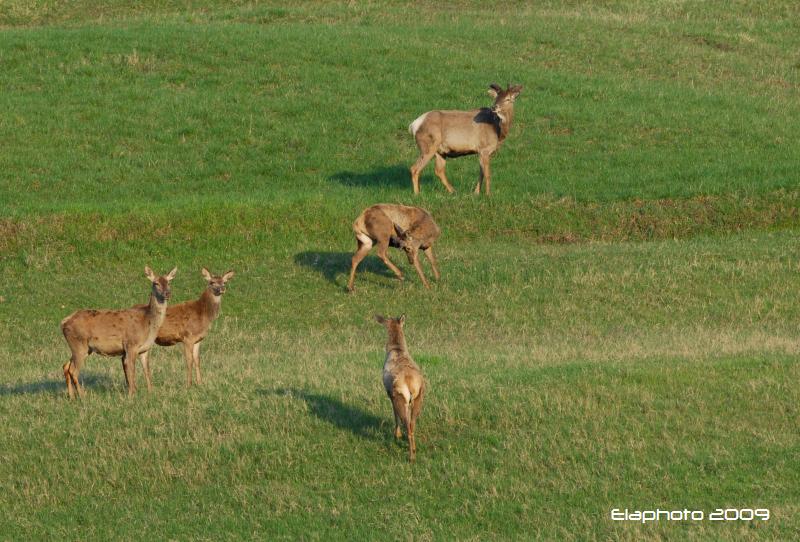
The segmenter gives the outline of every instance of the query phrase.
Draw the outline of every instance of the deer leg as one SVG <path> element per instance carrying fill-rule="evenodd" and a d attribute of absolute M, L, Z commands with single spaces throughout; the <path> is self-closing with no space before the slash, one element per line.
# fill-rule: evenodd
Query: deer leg
<path fill-rule="evenodd" d="M 184 355 L 186 364 L 187 374 L 187 387 L 191 387 L 192 383 L 192 369 L 194 361 L 193 360 L 192 344 L 187 341 L 183 342 L 184 351 Z"/>
<path fill-rule="evenodd" d="M 133 396 L 136 392 L 135 369 L 136 355 L 134 351 L 126 347 L 125 353 L 123 355 L 123 366 L 125 373 L 128 386 L 128 397 Z"/>
<path fill-rule="evenodd" d="M 479 177 L 478 181 L 474 189 L 473 193 L 477 195 L 478 194 L 480 194 L 480 188 L 483 181 L 483 170 L 482 163 L 480 166 Z M 479 160 L 480 162 L 480 158 L 479 156 Z"/>
<path fill-rule="evenodd" d="M 414 194 L 419 194 L 420 190 L 419 183 L 419 175 L 424 168 L 436 153 L 433 151 L 426 152 L 422 150 L 422 153 L 416 162 L 410 167 L 413 190 L 414 190 Z"/>
<path fill-rule="evenodd" d="M 62 367 L 66 381 L 68 394 L 71 400 L 74 396 L 75 390 L 81 398 L 84 394 L 84 390 L 80 384 L 79 377 L 80 371 L 84 360 L 90 353 L 88 342 L 84 342 L 80 339 L 73 337 L 66 337 L 71 353 L 70 361 Z"/>
<path fill-rule="evenodd" d="M 401 439 L 402 437 L 402 433 L 400 423 L 401 423 L 399 415 L 395 411 L 394 415 L 395 419 L 395 426 L 394 435 L 396 439 Z"/>
<path fill-rule="evenodd" d="M 414 461 L 414 449 L 411 444 L 414 437 L 411 431 L 411 419 L 410 421 L 411 414 L 408 407 L 408 402 L 404 396 L 397 394 L 392 396 L 392 405 L 394 409 L 395 416 L 399 416 L 401 420 L 406 427 L 406 434 L 408 437 L 408 442 L 409 446 L 408 451 L 408 457 L 409 461 Z"/>
<path fill-rule="evenodd" d="M 202 383 L 200 371 L 200 355 L 199 357 L 200 342 L 198 342 L 193 345 L 193 355 L 194 363 L 196 378 L 196 383 L 200 386 Z"/>
<path fill-rule="evenodd" d="M 413 398 L 411 405 L 411 410 L 409 422 L 409 443 L 411 452 L 411 461 L 413 461 L 416 453 L 415 430 L 416 421 L 421 411 L 423 403 L 425 390 L 424 385 L 419 390 L 417 396 Z"/>
<path fill-rule="evenodd" d="M 409 432 L 409 421 L 410 414 L 408 406 L 408 402 L 404 396 L 398 393 L 392 395 L 392 407 L 394 411 L 395 418 L 399 418 L 402 423 L 405 427 L 406 433 L 410 440 L 411 435 Z M 397 430 L 395 430 L 395 436 L 397 436 Z M 398 438 L 402 438 L 402 432 Z M 395 428 L 399 430 L 399 427 Z"/>
<path fill-rule="evenodd" d="M 149 351 L 140 354 L 140 358 L 143 368 L 143 370 L 147 384 L 148 392 L 152 391 L 151 375 L 149 365 Z"/>
<path fill-rule="evenodd" d="M 408 422 L 407 428 L 407 433 L 409 444 L 409 461 L 414 462 L 416 453 L 415 432 L 415 420 L 411 417 Z"/>
<path fill-rule="evenodd" d="M 436 152 L 435 157 L 435 174 L 440 180 L 443 184 L 449 193 L 453 193 L 455 191 L 450 183 L 449 183 L 445 173 L 446 161 L 444 157 Z"/>
<path fill-rule="evenodd" d="M 479 159 L 480 163 L 480 176 L 474 192 L 474 193 L 479 195 L 481 183 L 484 183 L 484 190 L 486 195 L 490 195 L 490 183 L 491 179 L 490 172 L 490 155 L 480 155 Z"/>
<path fill-rule="evenodd" d="M 83 354 L 78 351 L 73 351 L 70 361 L 69 361 L 62 367 L 66 381 L 68 394 L 70 399 L 73 399 L 76 391 L 81 398 L 84 393 L 79 381 L 79 375 L 81 366 L 83 361 L 88 354 Z"/>
<path fill-rule="evenodd" d="M 74 399 L 74 391 L 71 377 L 69 368 L 70 370 L 71 361 L 67 361 L 62 367 L 66 383 L 68 395 L 70 399 Z"/>
<path fill-rule="evenodd" d="M 432 247 L 427 248 L 423 250 L 427 258 L 431 265 L 434 275 L 435 279 L 438 281 L 440 278 L 440 274 L 436 263 L 436 259 L 433 252 Z"/>
<path fill-rule="evenodd" d="M 430 286 L 424 275 L 418 256 L 418 252 L 414 251 L 412 259 L 412 262 L 422 282 L 426 288 L 430 288 Z"/>
<path fill-rule="evenodd" d="M 356 269 L 357 267 L 364 258 L 368 254 L 372 247 L 372 240 L 365 236 L 361 237 L 357 237 L 358 249 L 352 258 L 350 275 L 347 288 L 352 293 Z"/>
<path fill-rule="evenodd" d="M 388 244 L 389 240 L 387 238 L 385 241 L 381 241 L 378 245 L 377 250 L 378 255 L 382 260 L 395 274 L 399 280 L 404 280 L 403 274 L 400 269 L 395 266 L 389 259 L 387 255 Z"/>
<path fill-rule="evenodd" d="M 128 372 L 127 369 L 125 359 L 125 354 L 123 353 L 120 357 L 121 364 L 125 378 L 126 386 L 128 389 L 130 385 Z"/>

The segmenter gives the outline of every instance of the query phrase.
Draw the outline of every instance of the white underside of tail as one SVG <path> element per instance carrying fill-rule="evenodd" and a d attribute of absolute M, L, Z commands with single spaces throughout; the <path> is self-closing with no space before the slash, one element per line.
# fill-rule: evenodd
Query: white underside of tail
<path fill-rule="evenodd" d="M 409 132 L 415 136 L 420 127 L 427 117 L 428 113 L 426 112 L 413 121 L 409 126 Z"/>

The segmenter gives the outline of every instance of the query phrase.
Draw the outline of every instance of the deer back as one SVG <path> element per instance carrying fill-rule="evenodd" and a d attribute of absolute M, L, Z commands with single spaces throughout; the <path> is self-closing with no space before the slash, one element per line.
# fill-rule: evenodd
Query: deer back
<path fill-rule="evenodd" d="M 428 116 L 429 118 L 437 119 L 440 125 L 441 141 L 439 148 L 439 153 L 446 157 L 454 157 L 494 149 L 500 144 L 502 131 L 500 118 L 488 108 L 467 111 L 439 111 L 437 115 Z"/>
<path fill-rule="evenodd" d="M 204 338 L 208 332 L 212 323 L 220 313 L 219 301 L 215 301 L 207 288 L 197 300 L 188 301 L 168 307 L 166 317 L 158 332 L 157 343 L 162 346 L 170 346 L 189 338 L 196 340 Z"/>

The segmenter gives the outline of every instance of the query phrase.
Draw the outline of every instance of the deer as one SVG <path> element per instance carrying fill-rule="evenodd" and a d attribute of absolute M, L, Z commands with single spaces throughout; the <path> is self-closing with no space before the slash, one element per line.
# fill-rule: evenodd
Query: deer
<path fill-rule="evenodd" d="M 377 245 L 377 254 L 400 281 L 404 280 L 403 273 L 388 259 L 387 250 L 389 246 L 404 250 L 410 264 L 414 266 L 425 288 L 431 288 L 423 272 L 418 256 L 419 249 L 423 251 L 431 265 L 435 279 L 439 281 L 440 275 L 432 247 L 441 232 L 429 212 L 421 208 L 394 204 L 378 204 L 365 209 L 353 223 L 353 231 L 357 240 L 358 248 L 351 260 L 351 270 L 347 287 L 349 293 L 354 291 L 355 272 L 359 264 L 371 250 L 373 245 Z"/>
<path fill-rule="evenodd" d="M 421 155 L 410 169 L 414 194 L 420 194 L 419 175 L 431 159 L 435 157 L 435 174 L 450 194 L 455 191 L 445 175 L 446 159 L 475 154 L 479 154 L 480 176 L 473 193 L 480 194 L 482 183 L 487 196 L 491 194 L 490 160 L 507 136 L 513 119 L 515 100 L 522 90 L 522 85 L 508 86 L 504 91 L 499 85 L 491 83 L 488 93 L 494 100 L 492 107 L 466 111 L 445 110 L 441 111 L 430 111 L 421 115 L 409 125 L 409 131 L 415 140 Z"/>
<path fill-rule="evenodd" d="M 79 396 L 83 397 L 84 391 L 79 381 L 80 370 L 85 359 L 93 352 L 106 356 L 121 356 L 129 397 L 136 393 L 135 370 L 135 363 L 137 356 L 147 353 L 154 343 L 159 329 L 165 318 L 168 301 L 171 295 L 170 283 L 174 278 L 178 268 L 173 268 L 168 274 L 160 276 L 155 275 L 149 266 L 145 266 L 145 274 L 152 284 L 149 304 L 120 310 L 106 310 L 84 309 L 76 311 L 61 321 L 61 329 L 71 351 L 71 359 L 62 366 L 70 399 L 74 398 L 76 389 Z"/>
<path fill-rule="evenodd" d="M 200 344 L 208 333 L 214 320 L 218 317 L 220 311 L 222 295 L 226 292 L 226 284 L 234 275 L 234 271 L 230 270 L 222 275 L 212 275 L 205 266 L 201 271 L 202 276 L 207 282 L 207 286 L 197 300 L 188 301 L 168 307 L 165 318 L 156 336 L 155 343 L 160 346 L 172 346 L 179 343 L 183 343 L 184 355 L 187 367 L 187 387 L 192 387 L 192 369 L 194 369 L 195 380 L 197 385 L 201 385 L 200 360 L 199 352 Z M 141 357 L 148 389 L 152 389 L 151 377 L 149 365 L 149 352 L 144 352 Z"/>
<path fill-rule="evenodd" d="M 395 421 L 394 435 L 396 439 L 402 439 L 401 422 L 405 429 L 409 444 L 409 461 L 414 463 L 416 454 L 415 431 L 416 422 L 422 408 L 426 390 L 426 385 L 419 366 L 415 363 L 407 349 L 403 328 L 405 320 L 405 315 L 395 318 L 386 318 L 380 315 L 375 315 L 375 320 L 386 328 L 388 333 L 388 339 L 386 345 L 386 354 L 383 370 L 383 382 L 385 390 L 392 404 Z"/>

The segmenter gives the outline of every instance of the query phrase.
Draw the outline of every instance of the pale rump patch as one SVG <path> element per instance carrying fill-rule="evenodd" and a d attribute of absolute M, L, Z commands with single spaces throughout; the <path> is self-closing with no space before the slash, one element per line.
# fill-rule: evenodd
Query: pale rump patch
<path fill-rule="evenodd" d="M 395 387 L 394 391 L 400 394 L 404 397 L 406 403 L 410 403 L 412 396 L 410 391 L 407 385 L 403 384 Z"/>
<path fill-rule="evenodd" d="M 429 112 L 426 112 L 413 121 L 409 126 L 409 131 L 411 135 L 415 135 L 426 118 Z"/>
<path fill-rule="evenodd" d="M 356 236 L 357 240 L 361 243 L 368 247 L 371 247 L 373 243 L 370 237 L 362 233 L 357 233 Z"/>

